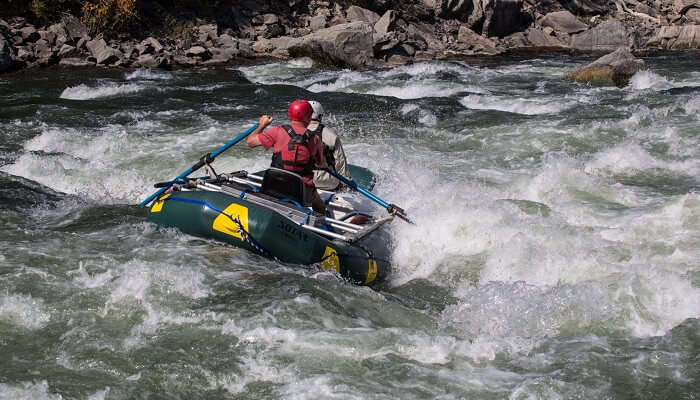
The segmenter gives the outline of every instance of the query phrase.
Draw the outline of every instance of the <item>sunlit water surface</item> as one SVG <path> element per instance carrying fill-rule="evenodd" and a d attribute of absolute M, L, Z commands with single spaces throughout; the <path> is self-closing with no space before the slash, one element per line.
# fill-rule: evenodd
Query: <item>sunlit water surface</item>
<path fill-rule="evenodd" d="M 600 88 L 566 82 L 564 75 L 592 58 L 513 59 L 486 63 L 428 62 L 383 71 L 315 70 L 308 60 L 197 71 L 40 69 L 0 76 L 0 398 L 5 399 L 551 399 L 695 399 L 700 397 L 700 67 L 696 54 L 652 57 L 626 88 Z M 325 122 L 340 131 L 349 160 L 377 173 L 376 194 L 405 208 L 417 225 L 395 223 L 392 228 L 394 273 L 389 282 L 376 288 L 359 287 L 313 268 L 281 264 L 237 248 L 158 227 L 145 221 L 145 210 L 135 205 L 153 191 L 152 183 L 171 178 L 255 123 L 260 113 L 272 113 L 277 123 L 286 119 L 286 104 L 297 98 L 321 100 L 327 111 Z M 218 171 L 259 170 L 269 164 L 269 154 L 239 144 L 215 160 Z"/>

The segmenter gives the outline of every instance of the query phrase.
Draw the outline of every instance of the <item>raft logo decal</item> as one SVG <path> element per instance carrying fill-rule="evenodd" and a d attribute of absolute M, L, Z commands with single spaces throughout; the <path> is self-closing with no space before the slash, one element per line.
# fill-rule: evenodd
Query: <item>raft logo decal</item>
<path fill-rule="evenodd" d="M 330 246 L 326 246 L 325 251 L 323 256 L 324 262 L 320 263 L 320 267 L 327 270 L 333 270 L 340 273 L 340 263 L 339 258 L 335 249 L 331 248 Z"/>
<path fill-rule="evenodd" d="M 161 212 L 164 205 L 165 201 L 171 194 L 165 194 L 167 195 L 161 197 L 160 199 L 153 203 L 153 205 L 151 208 L 151 213 L 154 213 Z"/>
<path fill-rule="evenodd" d="M 368 284 L 372 282 L 376 279 L 377 271 L 377 264 L 376 260 L 372 259 L 368 259 L 368 270 L 367 277 L 365 283 L 366 284 Z"/>
<path fill-rule="evenodd" d="M 243 229 L 247 232 L 249 232 L 248 221 L 248 208 L 233 202 L 223 210 L 223 213 L 218 215 L 215 219 L 212 226 L 213 229 L 222 233 L 236 237 L 242 240 L 243 239 L 237 223 L 232 220 L 238 218 Z"/>
<path fill-rule="evenodd" d="M 307 242 L 310 236 L 301 228 L 297 225 L 288 223 L 282 218 L 277 226 L 287 237 L 288 237 L 292 240 L 301 240 Z"/>

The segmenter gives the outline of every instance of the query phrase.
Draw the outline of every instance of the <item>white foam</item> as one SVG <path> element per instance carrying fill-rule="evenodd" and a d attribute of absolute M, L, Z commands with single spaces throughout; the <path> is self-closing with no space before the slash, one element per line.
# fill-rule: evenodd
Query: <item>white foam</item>
<path fill-rule="evenodd" d="M 124 84 L 111 83 L 107 84 L 103 84 L 96 87 L 91 87 L 84 84 L 73 87 L 66 88 L 59 97 L 63 99 L 76 100 L 90 100 L 99 98 L 110 97 L 140 92 L 146 88 L 145 86 L 137 84 Z"/>
<path fill-rule="evenodd" d="M 50 313 L 44 310 L 43 300 L 36 299 L 29 295 L 17 294 L 0 295 L 0 320 L 2 320 L 24 328 L 33 330 L 41 328 L 47 324 L 50 319 Z"/>
<path fill-rule="evenodd" d="M 0 398 L 10 400 L 62 400 L 64 397 L 59 394 L 54 394 L 49 392 L 49 386 L 46 380 L 35 382 L 22 382 L 16 385 L 11 385 L 3 383 L 0 383 Z"/>
<path fill-rule="evenodd" d="M 676 85 L 664 77 L 650 70 L 640 70 L 630 78 L 629 88 L 633 90 L 645 90 L 649 89 L 658 90 L 665 90 Z"/>
<path fill-rule="evenodd" d="M 513 98 L 506 98 L 483 95 L 470 95 L 460 99 L 460 104 L 469 109 L 484 110 L 492 110 L 503 111 L 526 115 L 537 115 L 556 114 L 572 107 L 576 104 L 571 101 L 563 101 L 560 99 L 555 100 L 539 99 Z"/>
<path fill-rule="evenodd" d="M 109 395 L 110 391 L 109 387 L 102 390 L 99 390 L 89 396 L 88 396 L 87 400 L 105 400 L 107 395 Z"/>
<path fill-rule="evenodd" d="M 633 174 L 640 171 L 664 170 L 693 176 L 700 172 L 700 165 L 698 161 L 693 159 L 682 161 L 668 161 L 659 159 L 653 156 L 635 141 L 629 140 L 602 152 L 597 154 L 595 158 L 588 163 L 585 170 L 589 173 L 610 174 Z"/>
<path fill-rule="evenodd" d="M 169 80 L 173 79 L 173 75 L 170 73 L 162 71 L 157 71 L 150 69 L 138 69 L 130 73 L 125 74 L 125 80 Z"/>
<path fill-rule="evenodd" d="M 700 96 L 695 96 L 691 98 L 682 106 L 685 111 L 688 115 L 692 115 L 696 117 L 700 114 Z"/>
<path fill-rule="evenodd" d="M 612 302 L 611 295 L 604 286 L 596 283 L 573 285 L 561 285 L 550 287 L 540 287 L 520 281 L 509 283 L 493 281 L 475 287 L 471 285 L 462 285 L 455 293 L 461 300 L 458 304 L 447 307 L 441 316 L 441 324 L 457 327 L 468 335 L 489 338 L 503 338 L 516 337 L 533 339 L 522 343 L 526 348 L 510 349 L 517 352 L 530 350 L 526 347 L 537 344 L 537 338 L 572 333 L 580 333 L 599 326 L 613 326 L 618 320 L 618 310 Z"/>
<path fill-rule="evenodd" d="M 307 57 L 303 57 L 299 58 L 291 59 L 288 61 L 288 65 L 293 68 L 301 68 L 305 69 L 312 68 L 313 66 L 313 61 L 311 58 Z"/>
<path fill-rule="evenodd" d="M 429 97 L 449 97 L 461 92 L 471 91 L 469 87 L 456 85 L 444 85 L 433 83 L 408 83 L 399 83 L 394 86 L 385 86 L 370 90 L 366 93 L 382 96 L 390 96 L 402 99 L 417 99 Z"/>

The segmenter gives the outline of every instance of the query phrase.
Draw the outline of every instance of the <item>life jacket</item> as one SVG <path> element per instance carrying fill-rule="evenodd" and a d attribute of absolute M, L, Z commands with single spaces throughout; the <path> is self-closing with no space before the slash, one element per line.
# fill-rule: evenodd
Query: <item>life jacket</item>
<path fill-rule="evenodd" d="M 283 169 L 297 173 L 302 176 L 309 176 L 313 175 L 314 165 L 314 161 L 311 156 L 311 151 L 308 145 L 308 141 L 312 135 L 308 130 L 301 134 L 297 134 L 288 124 L 281 127 L 286 131 L 290 138 L 286 149 L 273 153 L 271 166 L 277 168 Z"/>
<path fill-rule="evenodd" d="M 327 146 L 323 140 L 322 133 L 325 126 L 320 122 L 315 130 L 307 131 L 318 136 L 321 141 L 323 145 L 323 152 L 327 163 L 329 167 L 335 168 L 334 150 Z"/>

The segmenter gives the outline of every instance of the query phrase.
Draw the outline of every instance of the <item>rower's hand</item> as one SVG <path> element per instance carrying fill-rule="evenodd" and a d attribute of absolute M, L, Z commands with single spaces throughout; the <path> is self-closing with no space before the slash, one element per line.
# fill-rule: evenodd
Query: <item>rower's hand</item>
<path fill-rule="evenodd" d="M 271 116 L 264 114 L 260 116 L 259 122 L 259 126 L 263 128 L 267 127 L 268 126 L 272 123 L 273 119 Z"/>

